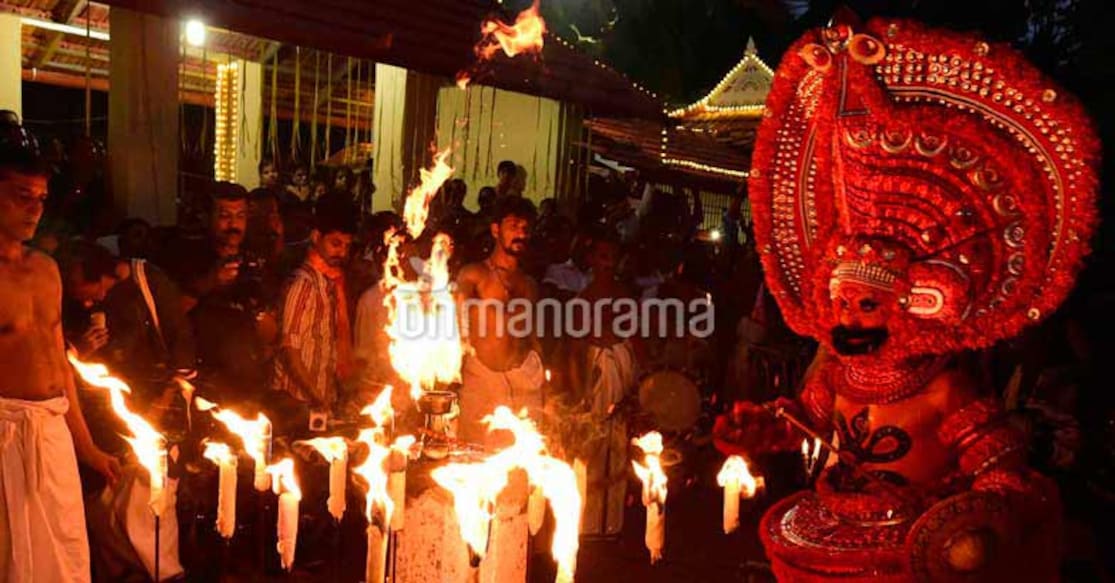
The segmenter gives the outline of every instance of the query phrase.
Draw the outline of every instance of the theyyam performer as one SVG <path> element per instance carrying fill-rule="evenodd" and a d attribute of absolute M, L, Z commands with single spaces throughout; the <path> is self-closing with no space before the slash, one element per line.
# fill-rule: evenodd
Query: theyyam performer
<path fill-rule="evenodd" d="M 804 435 L 785 418 L 790 416 L 824 438 L 834 451 L 813 490 L 776 502 L 761 522 L 760 535 L 779 581 L 1056 581 L 1060 508 L 1054 484 L 1025 466 L 1026 442 L 1006 421 L 1000 401 L 956 364 L 955 355 L 1011 338 L 1055 311 L 1072 287 L 1094 227 L 1099 143 L 1086 113 L 1076 100 L 1010 48 L 967 34 L 928 28 L 916 22 L 875 19 L 864 25 L 835 25 L 808 33 L 790 48 L 777 71 L 754 152 L 750 189 L 756 235 L 767 283 L 792 329 L 820 340 L 821 348 L 798 398 L 765 405 L 739 403 L 716 423 L 717 446 L 729 454 L 798 449 Z"/>
<path fill-rule="evenodd" d="M 112 480 L 120 471 L 118 462 L 95 446 L 78 404 L 73 374 L 65 358 L 61 324 L 61 279 L 53 259 L 24 245 L 33 235 L 43 211 L 48 175 L 34 140 L 18 124 L 0 121 L 0 581 L 15 583 L 35 581 L 89 581 L 90 563 L 77 458 Z"/>

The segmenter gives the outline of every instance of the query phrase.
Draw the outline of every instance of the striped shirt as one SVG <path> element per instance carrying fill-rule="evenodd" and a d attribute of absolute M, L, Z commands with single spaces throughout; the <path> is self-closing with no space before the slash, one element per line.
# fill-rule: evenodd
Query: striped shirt
<path fill-rule="evenodd" d="M 326 404 L 333 404 L 337 397 L 336 303 L 337 299 L 335 284 L 310 266 L 302 265 L 291 275 L 281 301 L 281 327 L 280 340 L 282 346 L 292 348 L 299 356 L 312 384 L 311 393 L 307 394 L 288 372 L 282 358 L 275 359 L 274 378 L 274 388 L 288 393 L 302 401 L 308 401 L 312 397 Z"/>

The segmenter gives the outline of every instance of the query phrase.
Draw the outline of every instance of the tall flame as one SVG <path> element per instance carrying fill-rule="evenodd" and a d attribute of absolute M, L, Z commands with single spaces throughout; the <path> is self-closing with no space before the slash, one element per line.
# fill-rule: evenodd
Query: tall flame
<path fill-rule="evenodd" d="M 386 438 L 381 428 L 374 429 L 362 429 L 359 434 L 357 440 L 367 445 L 369 449 L 369 455 L 362 464 L 354 468 L 353 472 L 362 478 L 367 483 L 365 514 L 370 525 L 380 525 L 385 533 L 395 506 L 388 490 L 388 473 L 385 467 L 385 463 L 392 450 L 385 445 Z"/>
<path fill-rule="evenodd" d="M 643 484 L 643 490 L 642 497 L 644 505 L 657 504 L 664 504 L 667 496 L 667 478 L 661 464 L 661 455 L 663 451 L 663 443 L 661 434 L 653 431 L 633 440 L 631 442 L 644 452 L 644 465 L 632 460 L 634 471 Z"/>
<path fill-rule="evenodd" d="M 272 432 L 272 423 L 261 411 L 254 420 L 247 420 L 235 411 L 220 408 L 217 404 L 200 397 L 195 397 L 194 402 L 199 410 L 211 412 L 214 418 L 226 426 L 228 430 L 240 438 L 245 452 L 251 457 L 255 465 L 256 481 L 256 489 L 266 491 L 267 464 L 270 451 Z"/>
<path fill-rule="evenodd" d="M 730 484 L 737 484 L 740 489 L 740 495 L 747 499 L 754 496 L 758 490 L 764 487 L 764 478 L 751 475 L 747 461 L 737 455 L 728 457 L 717 476 L 717 482 L 722 487 L 726 487 Z"/>
<path fill-rule="evenodd" d="M 483 21 L 480 30 L 482 37 L 473 49 L 478 63 L 490 60 L 501 50 L 509 57 L 514 57 L 520 54 L 540 54 L 544 46 L 544 37 L 547 31 L 546 23 L 540 14 L 539 0 L 535 0 L 531 6 L 518 14 L 513 25 L 509 25 L 495 18 L 490 18 Z M 471 82 L 471 74 L 465 70 L 457 74 L 457 86 L 463 89 Z"/>
<path fill-rule="evenodd" d="M 296 499 L 302 499 L 302 492 L 297 481 L 294 471 L 294 466 L 292 458 L 285 458 L 276 463 L 268 466 L 265 471 L 272 476 L 272 489 L 275 494 L 289 493 L 294 495 Z"/>
<path fill-rule="evenodd" d="M 404 241 L 401 233 L 388 233 L 388 254 L 384 268 L 385 305 L 388 311 L 387 333 L 390 339 L 389 354 L 393 366 L 400 376 L 410 384 L 410 395 L 416 400 L 427 390 L 433 389 L 438 382 L 451 383 L 460 381 L 460 365 L 465 351 L 461 339 L 455 299 L 451 291 L 448 265 L 452 250 L 452 241 L 447 235 L 439 234 L 434 238 L 431 255 L 426 262 L 424 271 L 416 281 L 409 280 L 402 266 L 397 247 Z M 407 231 L 413 238 L 424 233 L 430 200 L 453 171 L 446 163 L 450 151 L 446 149 L 434 156 L 434 168 L 422 171 L 422 182 L 409 194 L 405 204 Z"/>
<path fill-rule="evenodd" d="M 337 460 L 345 459 L 347 452 L 347 444 L 344 438 L 340 437 L 319 437 L 300 442 L 310 446 L 321 455 L 326 461 L 331 463 Z"/>
<path fill-rule="evenodd" d="M 391 420 L 394 414 L 391 402 L 393 390 L 393 386 L 387 385 L 373 402 L 361 410 L 361 415 L 369 416 L 375 425 L 381 427 L 386 426 Z"/>
<path fill-rule="evenodd" d="M 490 430 L 507 430 L 514 436 L 514 444 L 481 462 L 469 464 L 450 464 L 434 470 L 431 475 L 437 483 L 452 493 L 463 539 L 477 555 L 484 556 L 487 544 L 488 526 L 493 514 L 496 498 L 506 485 L 509 472 L 517 468 L 526 471 L 532 484 L 539 487 L 553 508 L 556 524 L 551 552 L 558 564 L 557 581 L 572 581 L 575 572 L 582 501 L 575 473 L 569 465 L 548 455 L 544 441 L 533 422 L 524 415 L 515 416 L 509 408 L 501 406 L 484 419 Z"/>
<path fill-rule="evenodd" d="M 109 391 L 111 405 L 116 415 L 125 423 L 132 437 L 123 436 L 131 447 L 139 464 L 147 470 L 150 480 L 150 505 L 155 515 L 160 517 L 163 511 L 165 499 L 164 494 L 167 470 L 167 461 L 166 438 L 142 417 L 132 412 L 127 406 L 124 395 L 132 393 L 130 387 L 122 380 L 109 374 L 108 368 L 101 364 L 83 362 L 72 352 L 67 352 L 67 358 L 73 367 L 87 384 Z"/>
<path fill-rule="evenodd" d="M 546 23 L 540 14 L 539 0 L 535 0 L 529 8 L 520 12 L 513 25 L 508 25 L 495 18 L 486 19 L 481 26 L 482 40 L 475 47 L 476 56 L 483 60 L 491 60 L 500 48 L 509 58 L 525 53 L 540 53 L 544 45 L 544 36 L 547 31 Z"/>

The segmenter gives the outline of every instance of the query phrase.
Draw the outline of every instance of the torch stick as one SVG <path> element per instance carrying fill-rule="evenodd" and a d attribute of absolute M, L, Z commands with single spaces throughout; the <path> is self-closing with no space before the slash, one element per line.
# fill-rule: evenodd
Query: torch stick
<path fill-rule="evenodd" d="M 159 516 L 156 512 L 155 517 L 155 531 L 154 538 L 155 544 L 154 567 L 154 582 L 159 583 L 160 581 L 160 541 L 161 521 Z"/>
<path fill-rule="evenodd" d="M 777 417 L 785 420 L 808 437 L 813 439 L 850 468 L 858 475 L 867 479 L 889 494 L 902 501 L 907 503 L 911 502 L 907 493 L 894 485 L 884 480 L 877 475 L 863 468 L 855 454 L 849 451 L 843 450 L 824 438 L 795 416 L 787 411 L 782 407 L 776 407 L 768 403 L 762 405 Z"/>

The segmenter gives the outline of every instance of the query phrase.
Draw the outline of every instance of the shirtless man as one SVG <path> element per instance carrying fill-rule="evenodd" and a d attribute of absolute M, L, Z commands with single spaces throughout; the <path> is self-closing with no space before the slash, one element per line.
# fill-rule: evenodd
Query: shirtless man
<path fill-rule="evenodd" d="M 457 280 L 459 300 L 463 302 L 462 316 L 466 319 L 463 335 L 471 345 L 473 353 L 466 357 L 462 372 L 463 382 L 460 401 L 459 437 L 465 441 L 484 442 L 486 433 L 481 420 L 499 405 L 507 405 L 517 412 L 520 408 L 541 409 L 544 371 L 538 349 L 537 337 L 532 333 L 526 336 L 515 334 L 514 321 L 526 315 L 516 316 L 529 309 L 538 298 L 538 287 L 535 281 L 520 269 L 520 259 L 526 251 L 531 225 L 535 217 L 535 209 L 528 200 L 511 196 L 498 202 L 489 229 L 494 240 L 493 252 L 483 261 L 463 266 Z"/>
<path fill-rule="evenodd" d="M 47 193 L 47 177 L 32 138 L 16 125 L 0 125 L 0 478 L 0 580 L 13 582 L 40 581 L 89 581 L 90 570 L 81 487 L 76 464 L 77 458 L 113 481 L 119 472 L 118 462 L 95 446 L 79 406 L 74 379 L 65 357 L 61 323 L 61 281 L 57 267 L 51 258 L 23 245 L 35 233 Z"/>

